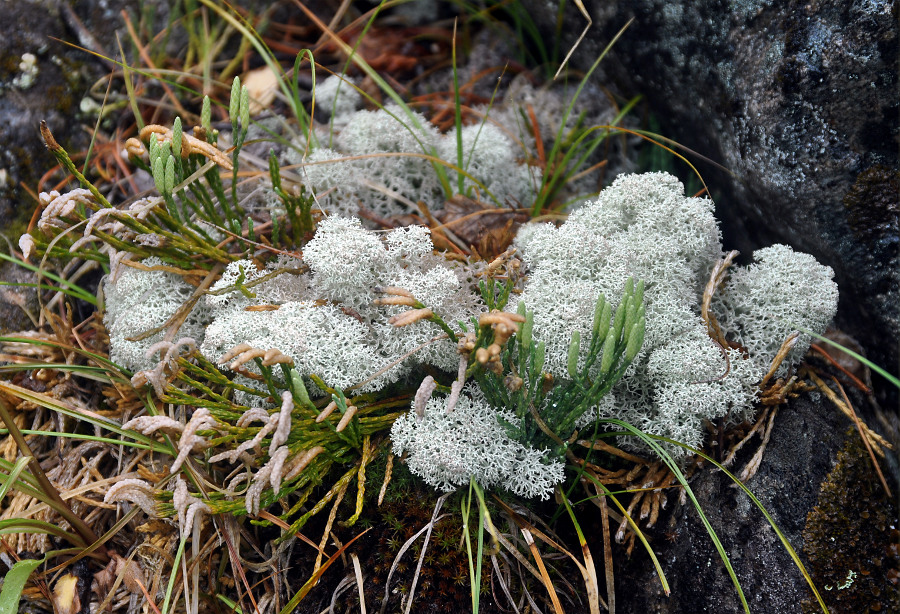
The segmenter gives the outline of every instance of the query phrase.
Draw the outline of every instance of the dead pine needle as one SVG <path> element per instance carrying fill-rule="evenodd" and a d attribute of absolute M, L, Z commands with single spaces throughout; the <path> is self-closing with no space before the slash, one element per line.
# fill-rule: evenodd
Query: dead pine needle
<path fill-rule="evenodd" d="M 871 443 L 863 431 L 863 426 L 850 401 L 843 387 L 837 379 L 832 376 L 832 379 L 840 391 L 844 401 L 849 409 L 854 423 L 869 454 L 874 468 L 889 499 L 894 498 L 879 465 Z"/>

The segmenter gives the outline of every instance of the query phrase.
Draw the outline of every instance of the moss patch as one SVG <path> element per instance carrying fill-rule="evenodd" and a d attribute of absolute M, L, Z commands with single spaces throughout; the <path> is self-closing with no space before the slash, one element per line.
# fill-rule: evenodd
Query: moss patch
<path fill-rule="evenodd" d="M 858 435 L 854 433 L 839 454 L 837 464 L 823 485 L 817 506 L 810 512 L 804 534 L 805 550 L 809 560 L 809 569 L 816 586 L 832 612 L 900 612 L 900 592 L 897 585 L 898 580 L 900 533 L 897 528 L 897 507 L 886 495 L 872 467 L 871 460 Z M 803 611 L 808 613 L 821 611 L 813 599 L 804 603 Z"/>

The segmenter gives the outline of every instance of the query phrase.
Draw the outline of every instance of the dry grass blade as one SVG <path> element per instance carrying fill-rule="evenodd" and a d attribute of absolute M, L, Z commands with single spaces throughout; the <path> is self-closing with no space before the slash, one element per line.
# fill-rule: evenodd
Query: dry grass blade
<path fill-rule="evenodd" d="M 701 306 L 701 317 L 707 325 L 707 330 L 710 337 L 722 347 L 727 347 L 727 341 L 719 325 L 714 316 L 710 311 L 711 301 L 718 287 L 722 284 L 725 279 L 727 269 L 739 254 L 737 250 L 732 250 L 716 263 L 711 273 L 703 294 Z"/>
<path fill-rule="evenodd" d="M 361 614 L 366 614 L 367 610 L 366 607 L 364 591 L 364 580 L 359 560 L 355 552 L 350 554 L 353 565 L 355 577 L 357 585 L 358 593 L 360 604 L 360 610 Z"/>
<path fill-rule="evenodd" d="M 340 547 L 337 552 L 328 559 L 312 576 L 291 599 L 280 612 L 280 614 L 291 614 L 296 611 L 297 607 L 300 602 L 318 582 L 322 575 L 345 551 L 351 544 L 372 529 L 366 529 L 347 543 Z"/>
<path fill-rule="evenodd" d="M 412 603 L 414 596 L 414 592 L 416 583 L 420 574 L 425 552 L 431 532 L 435 524 L 448 515 L 446 514 L 438 516 L 439 511 L 449 494 L 444 494 L 437 500 L 431 521 L 423 527 L 408 539 L 399 550 L 392 564 L 385 583 L 385 592 L 379 614 L 383 614 L 388 604 L 390 592 L 390 582 L 393 575 L 397 568 L 402 557 L 422 533 L 427 532 L 425 543 L 423 546 L 413 582 L 409 593 L 408 604 Z M 409 612 L 409 605 L 406 611 Z"/>
<path fill-rule="evenodd" d="M 787 355 L 796 344 L 799 338 L 800 332 L 794 331 L 786 337 L 772 361 L 768 371 L 759 384 L 759 389 L 764 389 L 769 380 L 772 378 L 787 356 Z"/>
<path fill-rule="evenodd" d="M 613 565 L 609 521 L 609 512 L 605 497 L 599 497 L 599 501 L 601 513 L 601 523 L 603 534 L 604 556 L 605 571 L 607 594 L 607 600 L 606 607 L 610 614 L 615 614 L 615 591 Z M 589 556 L 589 551 L 586 555 Z"/>
<path fill-rule="evenodd" d="M 770 408 L 766 407 L 761 415 L 746 436 L 738 442 L 732 446 L 722 462 L 723 466 L 727 467 L 731 465 L 737 453 L 752 437 L 756 435 L 766 421 Z"/>
<path fill-rule="evenodd" d="M 239 537 L 239 529 L 237 529 L 237 524 L 233 516 L 224 516 L 221 518 L 222 524 L 222 530 L 232 568 L 240 579 L 253 606 L 253 612 L 258 611 L 258 605 L 252 593 L 251 588 L 244 569 L 242 565 L 238 549 L 235 545 L 234 537 Z"/>
<path fill-rule="evenodd" d="M 827 361 L 835 368 L 842 372 L 845 376 L 849 378 L 857 388 L 866 394 L 871 394 L 872 389 L 868 386 L 855 375 L 849 371 L 846 367 L 842 365 L 828 352 L 818 344 L 812 343 L 809 348 L 816 352 Z"/>
<path fill-rule="evenodd" d="M 592 558 L 583 537 L 579 532 L 579 536 L 586 565 L 581 564 L 572 553 L 526 520 L 495 495 L 495 500 L 516 524 L 523 533 L 527 531 L 532 540 L 534 536 L 569 557 L 579 570 L 581 574 L 587 590 L 592 614 L 599 611 L 599 605 L 602 601 L 599 595 L 596 573 Z M 543 580 L 546 572 L 541 561 L 536 558 L 540 571 L 536 570 L 522 560 L 521 554 L 498 533 L 498 540 L 537 577 Z M 532 553 L 536 552 L 536 548 L 529 544 Z M 555 589 L 551 593 L 551 599 L 556 596 Z"/>
<path fill-rule="evenodd" d="M 535 544 L 534 539 L 530 531 L 526 528 L 522 527 L 520 529 L 526 542 L 539 569 L 541 578 L 553 604 L 554 610 L 557 614 L 563 614 L 564 611 L 560 602 L 554 586 L 547 571 L 540 553 Z"/>
<path fill-rule="evenodd" d="M 766 429 L 763 435 L 763 440 L 760 446 L 756 451 L 753 456 L 745 467 L 741 472 L 738 477 L 741 482 L 745 483 L 751 479 L 759 470 L 764 452 L 770 438 L 776 415 L 779 407 L 775 405 L 770 413 Z"/>
<path fill-rule="evenodd" d="M 581 446 L 601 451 L 620 457 L 627 461 L 633 462 L 639 465 L 650 465 L 649 461 L 637 456 L 621 450 L 604 442 L 598 438 L 597 440 L 592 442 L 587 440 L 578 440 L 576 443 Z"/>
<path fill-rule="evenodd" d="M 540 580 L 540 573 L 526 558 L 513 543 L 506 538 L 502 533 L 498 532 L 497 537 L 498 541 L 522 566 L 524 568 L 536 578 Z"/>
<path fill-rule="evenodd" d="M 430 522 L 426 525 L 427 531 L 424 539 L 416 569 L 409 591 L 405 613 L 409 614 L 415 595 L 415 591 L 421 572 L 430 538 L 434 527 L 439 517 L 438 515 L 443 504 L 449 494 L 443 494 L 436 502 Z"/>
<path fill-rule="evenodd" d="M 389 452 L 386 464 L 385 473 L 382 485 L 378 495 L 377 504 L 380 508 L 382 504 L 389 484 L 391 479 L 394 459 L 394 454 Z"/>
<path fill-rule="evenodd" d="M 553 78 L 553 81 L 557 79 L 566 65 L 571 56 L 584 38 L 593 23 L 589 13 L 584 6 L 582 0 L 575 0 L 576 6 L 587 21 L 586 25 L 579 37 L 567 54 Z"/>
<path fill-rule="evenodd" d="M 339 506 L 343 499 L 349 485 L 349 481 L 343 481 L 339 490 L 334 498 L 334 502 L 325 526 L 322 537 L 318 546 L 318 552 L 314 566 L 314 574 L 318 571 L 321 565 L 322 556 L 332 527 L 335 520 Z"/>
<path fill-rule="evenodd" d="M 22 455 L 31 459 L 28 464 L 29 468 L 44 494 L 57 512 L 61 514 L 72 526 L 86 544 L 92 544 L 99 541 L 96 535 L 80 516 L 76 515 L 61 497 L 58 491 L 49 480 L 9 412 L 9 407 L 4 399 L 0 396 L 0 417 L 14 439 Z M 100 545 L 99 550 L 104 557 L 108 556 L 105 546 Z"/>
<path fill-rule="evenodd" d="M 133 24 L 127 11 L 123 10 L 121 13 L 122 17 L 133 43 L 137 49 L 141 58 L 149 69 L 154 73 L 158 80 L 158 82 L 179 114 L 183 117 L 187 117 L 191 115 L 182 105 L 179 99 L 174 93 L 163 78 L 159 74 L 147 50 L 146 46 L 142 44 L 140 38 L 136 32 Z"/>

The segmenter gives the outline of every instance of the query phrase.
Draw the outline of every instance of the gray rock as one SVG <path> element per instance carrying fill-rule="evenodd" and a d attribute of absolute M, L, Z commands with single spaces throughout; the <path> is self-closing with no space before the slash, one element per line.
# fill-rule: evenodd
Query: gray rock
<path fill-rule="evenodd" d="M 668 542 L 658 535 L 652 543 L 671 587 L 671 596 L 665 597 L 647 554 L 638 545 L 630 562 L 621 556 L 616 570 L 617 612 L 638 614 L 714 612 L 724 614 L 744 612 L 736 590 L 717 551 L 690 501 L 665 519 Z M 760 470 L 746 485 L 763 504 L 796 552 L 803 556 L 803 531 L 808 514 L 816 504 L 820 485 L 834 465 L 850 422 L 825 400 L 818 402 L 804 396 L 779 410 Z M 764 516 L 743 492 L 735 489 L 731 480 L 716 469 L 707 467 L 689 482 L 732 563 L 751 611 L 777 614 L 798 612 L 803 601 L 813 596 L 804 578 Z M 751 453 L 760 445 L 757 437 L 748 444 Z M 747 460 L 745 455 L 736 465 L 740 469 Z"/>
<path fill-rule="evenodd" d="M 37 282 L 37 277 L 33 272 L 9 262 L 0 262 L 0 281 L 5 282 L 0 288 L 0 335 L 32 329 L 40 313 L 40 308 L 36 291 L 33 287 L 19 286 L 13 284 L 33 284 Z"/>
<path fill-rule="evenodd" d="M 132 0 L 108 0 L 71 3 L 61 0 L 23 0 L 4 3 L 0 29 L 0 176 L 0 231 L 9 235 L 10 224 L 27 221 L 37 204 L 21 185 L 34 189 L 42 175 L 57 163 L 45 147 L 39 132 L 40 121 L 45 120 L 57 141 L 68 151 L 74 153 L 86 150 L 90 138 L 83 125 L 93 126 L 96 121 L 96 111 L 83 112 L 81 105 L 92 85 L 110 71 L 112 64 L 62 42 L 68 41 L 109 57 L 116 57 L 116 29 L 120 29 L 122 44 L 128 49 L 128 37 L 120 11 L 129 10 L 133 20 L 139 19 L 140 4 Z M 163 28 L 168 10 L 162 2 L 154 1 L 157 29 Z M 117 80 L 110 100 L 115 100 L 122 82 Z M 101 98 L 105 90 L 102 86 L 99 90 Z"/>
<path fill-rule="evenodd" d="M 749 256 L 753 249 L 776 242 L 785 242 L 835 268 L 842 294 L 838 324 L 859 339 L 875 361 L 895 370 L 900 334 L 900 233 L 898 229 L 898 26 L 897 1 L 810 2 L 645 0 L 617 3 L 584 0 L 595 24 L 571 61 L 575 67 L 585 69 L 632 15 L 635 21 L 601 65 L 602 78 L 629 94 L 642 93 L 663 123 L 664 134 L 729 168 L 733 175 L 700 165 L 717 203 L 717 217 L 723 222 L 726 246 Z M 570 2 L 567 7 L 562 49 L 568 49 L 586 22 Z M 549 29 L 555 21 L 556 4 L 525 0 L 535 22 Z"/>

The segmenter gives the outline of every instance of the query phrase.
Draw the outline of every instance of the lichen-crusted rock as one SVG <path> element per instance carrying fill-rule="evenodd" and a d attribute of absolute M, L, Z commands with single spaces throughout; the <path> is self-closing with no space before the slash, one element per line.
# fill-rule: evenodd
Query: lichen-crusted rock
<path fill-rule="evenodd" d="M 86 32 L 102 43 L 95 51 L 114 56 L 116 28 L 122 26 L 120 11 L 134 4 L 123 0 L 70 3 L 46 0 L 24 0 L 19 2 L 3 4 L 3 18 L 0 23 L 0 124 L 0 231 L 5 232 L 14 221 L 26 222 L 35 204 L 21 184 L 34 188 L 41 176 L 56 163 L 45 147 L 38 131 L 40 120 L 45 120 L 59 143 L 73 153 L 86 148 L 90 139 L 81 126 L 96 122 L 96 110 L 89 114 L 82 111 L 80 105 L 91 84 L 110 70 L 98 57 L 73 50 L 54 38 L 90 47 L 92 43 L 83 37 Z M 160 24 L 166 24 L 164 15 Z"/>
<path fill-rule="evenodd" d="M 720 205 L 716 216 L 722 221 L 726 245 L 738 247 L 747 257 L 757 247 L 775 242 L 787 243 L 835 269 L 842 296 L 838 324 L 858 338 L 877 362 L 896 366 L 900 333 L 900 235 L 897 224 L 897 153 L 898 121 L 898 2 L 885 0 L 827 3 L 753 1 L 637 0 L 625 4 L 584 0 L 595 24 L 571 62 L 580 69 L 590 65 L 619 28 L 633 16 L 637 18 L 601 65 L 605 77 L 629 93 L 643 93 L 662 121 L 665 134 L 717 161 L 736 173 L 732 176 L 701 167 Z M 567 49 L 582 28 L 585 20 L 569 2 L 562 49 Z M 556 3 L 526 1 L 536 24 L 555 24 Z M 883 194 L 884 198 L 860 198 L 866 194 Z"/>

